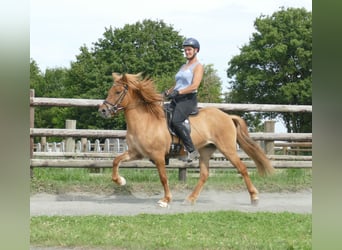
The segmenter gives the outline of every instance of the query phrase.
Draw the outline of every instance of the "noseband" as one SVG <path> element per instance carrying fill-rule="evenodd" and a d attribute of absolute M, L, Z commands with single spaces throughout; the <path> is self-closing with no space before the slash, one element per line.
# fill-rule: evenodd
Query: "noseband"
<path fill-rule="evenodd" d="M 125 108 L 125 107 L 120 106 L 121 103 L 123 99 L 127 93 L 128 89 L 128 86 L 126 85 L 122 85 L 124 86 L 124 90 L 121 93 L 119 97 L 115 103 L 114 104 L 109 102 L 106 100 L 104 100 L 103 104 L 106 106 L 109 111 L 110 112 L 114 114 L 121 110 Z"/>

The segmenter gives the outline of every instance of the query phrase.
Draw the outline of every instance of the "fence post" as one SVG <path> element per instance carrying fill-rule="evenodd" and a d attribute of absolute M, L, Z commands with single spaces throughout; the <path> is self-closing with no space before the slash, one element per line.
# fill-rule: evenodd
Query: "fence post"
<path fill-rule="evenodd" d="M 268 155 L 273 155 L 274 153 L 274 143 L 273 139 L 272 141 L 265 140 L 265 153 Z M 271 120 L 269 121 L 265 121 L 264 126 L 264 132 L 269 132 L 274 133 L 275 129 L 275 121 Z"/>
<path fill-rule="evenodd" d="M 88 151 L 87 148 L 87 138 L 81 138 L 81 152 L 87 152 Z"/>
<path fill-rule="evenodd" d="M 110 141 L 107 137 L 107 139 L 105 139 L 104 150 L 104 152 L 110 152 Z"/>
<path fill-rule="evenodd" d="M 94 148 L 94 152 L 101 152 L 101 150 L 102 152 L 100 143 L 99 139 L 96 139 L 95 141 Z"/>
<path fill-rule="evenodd" d="M 57 144 L 58 143 L 54 142 L 52 144 L 52 152 L 57 152 Z"/>
<path fill-rule="evenodd" d="M 77 153 L 82 152 L 82 146 L 81 141 L 77 141 L 76 144 L 76 151 Z"/>
<path fill-rule="evenodd" d="M 30 105 L 30 128 L 34 128 L 34 107 L 31 107 Z M 34 158 L 33 157 L 34 145 L 34 138 L 30 136 L 30 159 Z M 30 99 L 35 97 L 35 93 L 34 89 L 30 89 Z M 33 169 L 30 165 L 30 177 L 33 177 Z"/>
<path fill-rule="evenodd" d="M 75 141 L 73 137 L 67 137 L 66 139 L 65 148 L 66 152 L 74 152 L 75 150 Z M 76 120 L 66 120 L 66 124 L 65 122 L 66 129 L 76 129 Z"/>
<path fill-rule="evenodd" d="M 44 136 L 40 138 L 42 139 L 41 140 L 42 152 L 47 152 L 48 150 L 47 151 L 47 146 L 46 137 Z"/>
<path fill-rule="evenodd" d="M 90 152 L 91 150 L 91 143 L 88 139 L 86 142 L 86 147 L 85 152 Z"/>
<path fill-rule="evenodd" d="M 179 181 L 186 182 L 187 174 L 187 168 L 179 168 L 178 175 L 178 177 Z"/>

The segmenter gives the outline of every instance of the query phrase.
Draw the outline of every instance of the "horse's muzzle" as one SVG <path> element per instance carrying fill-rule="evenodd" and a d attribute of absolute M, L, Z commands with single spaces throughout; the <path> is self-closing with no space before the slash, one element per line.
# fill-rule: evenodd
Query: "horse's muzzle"
<path fill-rule="evenodd" d="M 101 105 L 98 110 L 98 111 L 103 118 L 110 118 L 112 115 L 108 108 L 103 105 Z"/>

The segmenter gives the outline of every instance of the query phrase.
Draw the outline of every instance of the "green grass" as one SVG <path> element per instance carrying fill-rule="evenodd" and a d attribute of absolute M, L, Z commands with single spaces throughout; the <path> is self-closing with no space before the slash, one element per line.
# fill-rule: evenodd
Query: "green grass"
<path fill-rule="evenodd" d="M 221 211 L 217 212 L 193 213 L 167 215 L 143 214 L 132 216 L 45 216 L 31 217 L 30 234 L 30 245 L 35 246 L 82 247 L 79 249 L 172 249 L 180 250 L 185 249 L 234 249 L 238 250 L 263 249 L 311 249 L 311 227 L 312 215 L 308 214 L 257 212 L 259 213 L 248 213 L 233 211 Z M 58 193 L 73 192 L 77 191 L 99 193 L 131 193 L 136 191 L 150 193 L 162 192 L 162 187 L 160 183 L 157 169 L 121 169 L 120 174 L 126 178 L 127 186 L 120 187 L 111 182 L 111 169 L 106 169 L 100 174 L 90 173 L 88 169 L 51 169 L 36 168 L 31 183 L 31 193 L 43 192 Z M 263 178 L 256 174 L 255 169 L 250 169 L 250 175 L 253 182 L 260 192 L 279 192 L 296 191 L 312 188 L 312 169 L 277 169 L 273 176 Z M 223 170 L 211 170 L 211 175 L 203 189 L 211 189 L 232 191 L 237 190 L 246 190 L 244 182 L 234 169 L 227 169 Z M 186 183 L 178 181 L 178 170 L 169 169 L 168 174 L 171 191 L 191 189 L 197 184 L 199 173 L 194 170 L 188 171 Z"/>
<path fill-rule="evenodd" d="M 31 193 L 43 192 L 52 193 L 61 193 L 73 191 L 79 191 L 99 193 L 131 193 L 137 191 L 149 193 L 159 192 L 163 189 L 156 169 L 121 169 L 119 173 L 127 179 L 127 186 L 120 187 L 111 181 L 111 169 L 106 169 L 101 173 L 90 173 L 88 169 L 71 169 L 35 168 L 34 175 L 31 181 Z M 251 180 L 260 192 L 273 192 L 296 191 L 312 188 L 312 169 L 277 169 L 274 175 L 267 177 L 260 177 L 253 168 L 250 172 Z M 230 191 L 247 190 L 243 180 L 236 170 L 233 169 L 211 170 L 208 180 L 203 189 L 213 189 Z M 169 183 L 171 190 L 188 190 L 193 189 L 197 182 L 199 177 L 198 171 L 194 170 L 188 170 L 186 183 L 178 181 L 178 169 L 168 169 L 168 173 Z"/>
<path fill-rule="evenodd" d="M 158 215 L 142 214 L 135 216 L 85 216 L 73 217 L 55 216 L 51 217 L 43 216 L 31 218 L 31 230 L 30 237 L 31 245 L 42 246 L 52 246 L 71 247 L 80 246 L 88 248 L 101 247 L 101 249 L 175 249 L 179 250 L 186 249 L 247 249 L 311 249 L 311 237 L 312 231 L 311 214 L 277 213 L 262 212 L 256 213 L 247 213 L 232 211 L 221 211 L 219 212 L 194 213 L 167 215 Z"/>

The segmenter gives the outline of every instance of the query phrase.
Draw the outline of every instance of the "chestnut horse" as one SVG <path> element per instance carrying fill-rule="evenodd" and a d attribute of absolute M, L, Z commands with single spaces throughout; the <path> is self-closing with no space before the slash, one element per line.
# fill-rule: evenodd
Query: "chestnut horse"
<path fill-rule="evenodd" d="M 99 110 L 100 114 L 105 118 L 109 118 L 113 116 L 119 111 L 123 111 L 125 116 L 127 127 L 126 138 L 128 150 L 114 159 L 113 164 L 112 180 L 119 185 L 126 185 L 126 179 L 119 175 L 119 166 L 121 162 L 147 158 L 151 160 L 157 167 L 160 179 L 164 189 L 164 197 L 158 201 L 159 206 L 166 208 L 171 201 L 172 197 L 168 184 L 165 164 L 165 160 L 169 155 L 172 138 L 168 129 L 165 113 L 163 107 L 163 95 L 156 91 L 153 81 L 147 78 L 142 79 L 140 74 L 135 75 L 129 74 L 121 74 L 112 73 L 114 84 L 109 90 L 108 95 L 104 102 L 100 105 Z M 200 175 L 199 180 L 193 191 L 185 200 L 186 203 L 194 204 L 200 193 L 203 186 L 209 175 L 209 161 L 212 154 L 217 149 L 234 165 L 242 176 L 249 192 L 252 204 L 257 204 L 258 200 L 258 192 L 252 183 L 247 171 L 245 164 L 241 161 L 237 153 L 237 142 L 255 163 L 258 170 L 259 174 L 263 175 L 272 173 L 274 169 L 263 151 L 256 142 L 251 139 L 248 133 L 247 126 L 243 119 L 234 115 L 229 115 L 218 109 L 209 107 L 200 109 L 197 115 L 189 117 L 191 128 L 191 137 L 195 146 L 199 153 L 199 161 Z"/>

